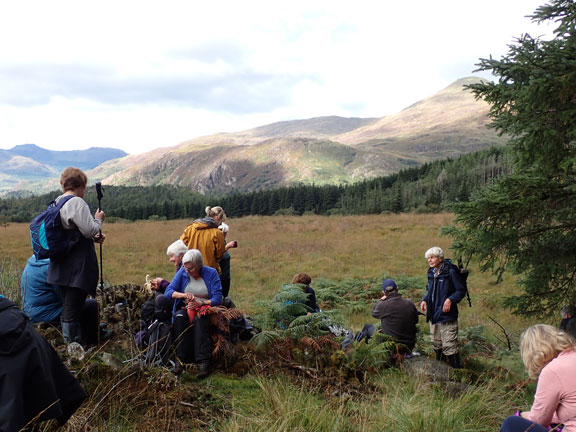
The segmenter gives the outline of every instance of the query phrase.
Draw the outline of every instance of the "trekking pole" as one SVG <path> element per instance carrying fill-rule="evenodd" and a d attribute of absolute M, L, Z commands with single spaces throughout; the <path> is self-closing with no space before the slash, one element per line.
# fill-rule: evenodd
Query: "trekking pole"
<path fill-rule="evenodd" d="M 102 212 L 101 205 L 101 200 L 103 196 L 103 190 L 101 182 L 97 182 L 95 185 L 96 187 L 98 203 L 98 210 Z M 100 249 L 99 247 L 100 265 L 100 289 L 103 290 L 104 286 L 103 276 L 102 255 L 102 242 L 99 243 Z M 99 232 L 100 237 L 101 239 L 102 233 L 101 228 Z"/>
<path fill-rule="evenodd" d="M 458 258 L 458 265 L 459 269 L 464 281 L 466 282 L 469 273 L 468 268 L 469 263 L 471 259 L 470 255 L 467 262 L 465 267 L 463 266 L 463 262 L 461 257 Z M 469 305 L 469 307 L 472 307 L 471 299 L 469 293 L 468 289 L 466 284 L 466 294 Z"/>

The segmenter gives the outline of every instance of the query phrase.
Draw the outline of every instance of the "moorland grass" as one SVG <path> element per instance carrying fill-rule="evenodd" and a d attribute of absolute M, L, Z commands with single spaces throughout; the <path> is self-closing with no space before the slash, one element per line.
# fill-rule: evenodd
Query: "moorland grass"
<path fill-rule="evenodd" d="M 451 223 L 454 216 L 447 213 L 437 214 L 408 214 L 341 216 L 253 216 L 228 220 L 231 230 L 227 240 L 238 240 L 239 247 L 230 251 L 232 275 L 231 295 L 238 306 L 252 314 L 258 312 L 255 301 L 269 299 L 298 272 L 307 272 L 314 278 L 325 278 L 333 280 L 376 278 L 384 274 L 394 278 L 400 275 L 424 276 L 427 268 L 423 253 L 433 245 L 441 246 L 448 257 L 452 256 L 449 239 L 440 235 L 440 228 Z M 103 247 L 103 272 L 105 283 L 110 285 L 143 284 L 147 274 L 171 279 L 175 269 L 165 256 L 166 247 L 181 235 L 189 220 L 141 221 L 129 223 L 105 223 L 103 232 L 108 236 Z M 480 273 L 472 261 L 468 286 L 474 307 L 469 308 L 464 300 L 461 304 L 461 324 L 465 326 L 485 325 L 488 331 L 498 335 L 500 328 L 489 319 L 488 314 L 516 336 L 518 330 L 525 328 L 527 321 L 513 315 L 499 306 L 502 295 L 517 293 L 513 278 L 506 277 L 502 284 L 496 285 L 494 277 Z M 6 228 L 0 228 L 0 257 L 9 260 L 16 270 L 21 271 L 31 253 L 28 224 L 10 223 Z M 355 325 L 371 320 L 368 306 L 363 314 L 358 314 Z"/>
<path fill-rule="evenodd" d="M 164 396 L 173 385 L 171 376 L 145 372 L 130 380 L 130 387 L 115 386 L 128 372 L 114 376 L 94 374 L 89 400 L 65 429 L 70 431 L 88 418 L 93 430 L 157 430 L 161 423 L 169 430 L 267 431 L 272 430 L 315 431 L 367 431 L 388 430 L 411 431 L 461 430 L 474 431 L 496 430 L 501 419 L 519 405 L 525 408 L 529 403 L 521 365 L 516 352 L 507 352 L 504 333 L 494 320 L 505 329 L 509 338 L 516 343 L 519 333 L 532 321 L 515 316 L 500 306 L 501 296 L 518 292 L 513 279 L 507 276 L 502 284 L 496 285 L 490 275 L 481 274 L 473 262 L 468 281 L 473 307 L 468 307 L 465 300 L 460 305 L 460 329 L 484 326 L 482 336 L 498 347 L 491 355 L 471 353 L 468 362 L 481 376 L 468 390 L 457 395 L 447 394 L 441 387 L 413 379 L 398 370 L 389 370 L 371 378 L 373 385 L 362 399 L 324 395 L 320 389 L 303 386 L 281 376 L 273 378 L 265 375 L 249 374 L 239 379 L 216 374 L 202 382 L 182 382 L 183 392 L 168 400 Z M 440 228 L 451 223 L 452 214 L 400 215 L 344 216 L 306 216 L 248 217 L 228 220 L 231 228 L 228 240 L 238 240 L 239 248 L 232 250 L 232 296 L 238 307 L 250 314 L 258 314 L 257 300 L 271 299 L 284 283 L 289 283 L 296 272 L 307 272 L 315 279 L 323 278 L 341 283 L 347 280 L 380 280 L 384 274 L 393 277 L 424 277 L 427 267 L 423 253 L 433 245 L 441 246 L 450 258 L 450 239 L 440 236 Z M 180 236 L 189 220 L 104 224 L 107 239 L 103 249 L 104 279 L 108 285 L 143 284 L 146 274 L 170 279 L 174 271 L 165 254 L 166 247 Z M 19 275 L 31 252 L 27 224 L 11 224 L 0 229 L 0 292 L 12 298 L 17 297 Z M 181 422 L 175 413 L 188 406 L 179 402 L 193 399 L 196 391 L 220 409 L 216 419 Z M 377 323 L 369 314 L 376 297 L 355 313 L 342 311 L 356 331 L 364 323 Z M 423 332 L 418 343 L 422 348 L 426 343 L 427 326 L 421 321 Z M 160 399 L 151 401 L 148 391 L 152 387 Z"/>

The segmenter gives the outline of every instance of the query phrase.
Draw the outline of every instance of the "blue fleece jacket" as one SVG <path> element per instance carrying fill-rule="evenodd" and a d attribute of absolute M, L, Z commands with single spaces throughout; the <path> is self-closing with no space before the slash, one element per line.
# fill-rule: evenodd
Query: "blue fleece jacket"
<path fill-rule="evenodd" d="M 200 272 L 200 276 L 204 280 L 212 306 L 220 305 L 222 301 L 222 288 L 220 278 L 216 270 L 204 265 Z M 172 300 L 172 295 L 175 291 L 183 293 L 191 279 L 183 265 L 177 272 L 171 282 L 166 289 L 164 295 Z M 183 299 L 179 298 L 174 300 L 173 313 L 180 309 L 183 303 Z"/>
<path fill-rule="evenodd" d="M 23 300 L 23 309 L 27 316 L 31 319 L 32 323 L 51 322 L 59 320 L 62 309 L 62 301 L 59 286 L 47 283 L 47 277 L 50 259 L 37 260 L 33 254 L 29 259 L 23 272 L 21 279 L 21 292 Z"/>

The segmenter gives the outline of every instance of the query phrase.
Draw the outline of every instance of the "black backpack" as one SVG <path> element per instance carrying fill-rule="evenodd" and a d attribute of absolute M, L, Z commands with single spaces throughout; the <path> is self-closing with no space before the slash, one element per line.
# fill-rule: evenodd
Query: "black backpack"
<path fill-rule="evenodd" d="M 470 307 L 472 307 L 471 299 L 469 293 L 467 284 L 467 280 L 469 275 L 468 264 L 468 262 L 465 268 L 463 264 L 462 258 L 458 258 L 458 265 L 454 267 L 456 267 L 459 273 L 460 279 L 465 288 L 467 299 Z"/>
<path fill-rule="evenodd" d="M 77 243 L 81 237 L 81 233 L 76 229 L 65 229 L 62 224 L 60 213 L 62 206 L 75 195 L 68 195 L 61 198 L 57 204 L 55 200 L 49 204 L 48 208 L 36 216 L 30 224 L 30 233 L 33 252 L 37 259 L 53 258 L 57 258 L 69 252 Z"/>
<path fill-rule="evenodd" d="M 168 365 L 171 352 L 172 338 L 172 334 L 170 324 L 164 321 L 156 320 L 148 327 L 144 341 L 147 346 L 144 361 L 145 365 L 157 365 L 166 366 Z"/>
<path fill-rule="evenodd" d="M 253 337 L 253 333 L 254 329 L 252 323 L 245 316 L 241 316 L 243 317 L 230 319 L 228 322 L 229 330 L 229 340 L 233 343 L 237 342 L 238 340 L 247 341 Z"/>

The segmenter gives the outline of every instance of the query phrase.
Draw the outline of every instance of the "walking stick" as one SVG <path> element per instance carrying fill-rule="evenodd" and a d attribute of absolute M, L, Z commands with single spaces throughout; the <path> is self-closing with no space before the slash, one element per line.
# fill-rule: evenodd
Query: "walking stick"
<path fill-rule="evenodd" d="M 97 182 L 95 185 L 96 187 L 98 203 L 98 210 L 102 211 L 101 204 L 101 200 L 103 196 L 103 190 L 101 182 Z M 101 242 L 99 243 L 100 249 L 99 247 L 100 265 L 100 289 L 102 290 L 104 287 L 103 275 L 102 256 L 102 244 Z M 100 238 L 102 234 L 101 228 L 99 232 Z"/>

